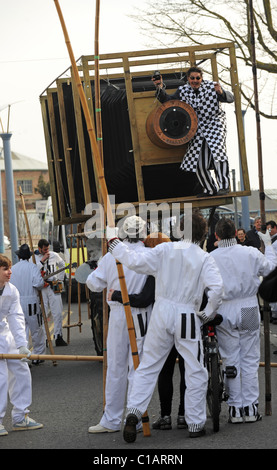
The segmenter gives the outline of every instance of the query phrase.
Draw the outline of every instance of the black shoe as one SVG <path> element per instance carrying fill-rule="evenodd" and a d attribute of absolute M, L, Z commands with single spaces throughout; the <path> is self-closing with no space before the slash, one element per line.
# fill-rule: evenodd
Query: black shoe
<path fill-rule="evenodd" d="M 277 350 L 272 352 L 274 353 L 272 354 L 277 354 Z"/>
<path fill-rule="evenodd" d="M 216 192 L 210 193 L 204 192 L 199 194 L 195 197 L 199 198 L 203 198 L 205 197 L 207 198 L 217 195 L 217 193 Z"/>
<path fill-rule="evenodd" d="M 126 442 L 129 443 L 135 442 L 137 433 L 136 428 L 137 422 L 138 424 L 138 419 L 136 415 L 132 414 L 128 414 L 126 418 L 126 421 L 123 432 L 123 437 Z"/>
<path fill-rule="evenodd" d="M 166 430 L 170 430 L 172 429 L 171 420 L 171 416 L 165 416 L 161 417 L 161 416 L 152 424 L 152 428 L 155 429 Z"/>
<path fill-rule="evenodd" d="M 186 421 L 185 422 L 185 417 L 181 415 L 178 415 L 177 420 L 177 428 L 180 429 L 186 429 L 188 427 Z"/>
<path fill-rule="evenodd" d="M 208 197 L 217 196 L 217 192 L 215 189 L 212 193 L 208 193 L 203 191 L 203 193 L 200 193 L 195 196 L 197 197 Z"/>
<path fill-rule="evenodd" d="M 67 346 L 68 344 L 64 341 L 62 336 L 61 335 L 57 335 L 57 337 L 55 343 L 57 347 L 60 346 Z"/>
<path fill-rule="evenodd" d="M 32 360 L 32 364 L 34 365 L 38 365 L 43 363 L 46 361 L 42 360 Z"/>
<path fill-rule="evenodd" d="M 230 191 L 229 187 L 228 189 L 222 189 L 218 190 L 217 195 L 219 196 L 228 194 Z"/>
<path fill-rule="evenodd" d="M 189 433 L 189 437 L 194 438 L 196 438 L 204 436 L 206 433 L 205 429 L 201 429 L 200 431 L 193 431 L 195 432 L 191 431 Z"/>

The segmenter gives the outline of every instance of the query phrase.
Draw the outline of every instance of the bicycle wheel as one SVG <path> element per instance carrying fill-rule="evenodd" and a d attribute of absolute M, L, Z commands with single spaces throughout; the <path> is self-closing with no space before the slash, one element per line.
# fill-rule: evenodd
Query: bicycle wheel
<path fill-rule="evenodd" d="M 216 354 L 212 354 L 209 359 L 208 373 L 209 375 L 208 380 L 207 399 L 207 403 L 210 414 L 212 418 L 213 424 L 213 431 L 218 433 L 219 429 L 219 417 L 221 409 L 220 396 L 220 382 L 219 369 L 218 358 Z"/>

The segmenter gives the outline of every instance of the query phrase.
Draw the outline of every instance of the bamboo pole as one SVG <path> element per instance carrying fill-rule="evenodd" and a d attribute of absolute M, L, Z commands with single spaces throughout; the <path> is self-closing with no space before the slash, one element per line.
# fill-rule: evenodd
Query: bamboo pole
<path fill-rule="evenodd" d="M 82 326 L 81 317 L 81 286 L 79 282 L 77 286 L 78 302 L 78 307 L 79 329 L 80 334 L 81 332 L 81 324 Z M 80 238 L 77 238 L 77 265 L 79 268 L 80 264 Z M 77 230 L 79 233 L 80 229 L 80 225 L 78 225 Z M 83 261 L 84 263 L 84 260 Z"/>
<path fill-rule="evenodd" d="M 87 131 L 89 136 L 95 165 L 96 179 L 98 182 L 109 226 L 114 227 L 115 223 L 107 189 L 104 173 L 103 165 L 102 165 L 99 151 L 88 106 L 85 95 L 79 75 L 78 70 L 71 45 L 66 27 L 60 6 L 58 0 L 54 0 L 57 11 L 60 21 L 68 51 L 72 67 L 73 76 L 79 95 L 87 126 Z M 135 332 L 130 305 L 123 268 L 121 264 L 122 263 L 116 262 L 122 295 L 126 318 L 127 327 L 129 334 L 130 343 L 135 370 L 138 367 L 139 363 Z M 144 413 L 143 420 L 143 430 L 144 436 L 150 436 L 151 434 L 147 412 Z"/>
<path fill-rule="evenodd" d="M 74 239 L 70 238 L 70 256 L 69 261 L 70 265 L 69 272 L 68 294 L 68 309 L 67 320 L 68 326 L 70 323 L 70 313 L 71 303 L 72 283 L 72 240 Z M 70 328 L 68 328 L 67 331 L 67 342 L 69 345 L 70 339 Z M 71 223 L 71 228 L 70 230 L 72 235 L 73 231 L 73 226 Z"/>
<path fill-rule="evenodd" d="M 97 361 L 101 362 L 103 360 L 103 356 L 91 356 L 59 355 L 41 355 L 31 354 L 28 358 L 28 360 L 52 360 L 59 361 L 57 360 L 66 361 Z M 20 360 L 27 357 L 26 355 L 18 354 L 0 354 L 0 360 Z"/>
<path fill-rule="evenodd" d="M 38 294 L 39 296 L 42 314 L 47 338 L 48 344 L 51 354 L 52 355 L 54 355 L 54 351 L 50 334 L 46 315 L 44 305 L 42 293 L 39 289 Z M 33 246 L 32 239 L 30 231 L 28 219 L 26 209 L 24 198 L 21 186 L 19 186 L 20 197 L 21 199 L 24 215 L 27 231 L 29 242 L 30 250 L 33 252 L 32 257 L 33 263 L 36 264 L 36 260 L 35 258 Z M 55 361 L 53 361 L 53 365 L 56 365 Z"/>
<path fill-rule="evenodd" d="M 102 164 L 104 169 L 103 141 L 102 128 L 101 103 L 100 74 L 99 73 L 99 31 L 100 9 L 100 0 L 96 0 L 95 21 L 95 28 L 94 51 L 94 65 L 95 77 L 94 81 L 95 87 L 95 105 L 96 123 L 97 143 Z M 105 389 L 106 385 L 107 363 L 107 349 L 106 342 L 107 344 L 108 322 L 108 305 L 106 299 L 107 293 L 105 288 L 102 295 L 103 299 L 103 358 L 104 356 L 103 364 L 103 407 L 105 407 Z M 104 256 L 107 252 L 107 247 L 104 239 L 102 239 L 102 255 Z M 105 221 L 106 219 L 106 212 L 105 215 Z"/>
<path fill-rule="evenodd" d="M 258 92 L 256 57 L 255 45 L 254 22 L 254 17 L 253 4 L 252 0 L 249 0 L 250 37 L 251 41 L 251 55 L 253 79 L 255 104 L 256 122 L 257 141 L 259 181 L 260 209 L 261 221 L 264 226 L 266 222 L 265 209 L 265 199 L 263 175 L 262 145 L 260 121 L 259 101 Z M 264 324 L 264 343 L 265 365 L 265 415 L 272 415 L 271 392 L 271 379 L 270 356 L 270 340 L 269 325 L 270 321 L 269 306 L 267 302 L 264 302 L 263 318 Z"/>

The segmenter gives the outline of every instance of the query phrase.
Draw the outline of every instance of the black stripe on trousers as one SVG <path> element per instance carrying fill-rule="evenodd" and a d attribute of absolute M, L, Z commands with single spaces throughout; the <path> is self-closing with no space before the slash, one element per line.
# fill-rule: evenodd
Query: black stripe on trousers
<path fill-rule="evenodd" d="M 28 304 L 28 312 L 29 316 L 32 316 L 32 314 L 36 315 L 37 311 L 37 305 L 35 304 Z M 33 306 L 33 310 L 32 308 Z"/>
<path fill-rule="evenodd" d="M 213 179 L 209 169 L 212 163 L 219 189 L 228 189 L 230 184 L 229 177 L 229 165 L 227 160 L 223 161 L 216 162 L 212 157 L 210 149 L 208 146 L 206 141 L 204 139 L 202 146 L 199 156 L 196 174 L 202 187 L 209 193 L 215 192 L 217 188 L 214 179 Z"/>
<path fill-rule="evenodd" d="M 196 174 L 202 187 L 209 193 L 211 194 L 216 191 L 216 185 L 209 170 L 211 162 L 211 152 L 205 140 L 204 140 L 202 144 L 201 150 L 199 156 L 197 165 Z"/>
<path fill-rule="evenodd" d="M 139 314 L 137 315 L 138 319 L 139 326 L 141 335 L 141 337 L 145 336 L 147 331 L 147 311 L 146 314 L 146 319 L 145 326 L 143 322 L 142 314 Z"/>
<path fill-rule="evenodd" d="M 187 337 L 187 322 L 188 316 L 189 314 L 183 313 L 181 315 L 181 338 L 186 339 L 194 339 L 196 338 L 195 319 L 195 314 L 193 313 L 190 314 L 190 325 L 191 326 L 190 331 L 190 335 L 191 336 Z"/>

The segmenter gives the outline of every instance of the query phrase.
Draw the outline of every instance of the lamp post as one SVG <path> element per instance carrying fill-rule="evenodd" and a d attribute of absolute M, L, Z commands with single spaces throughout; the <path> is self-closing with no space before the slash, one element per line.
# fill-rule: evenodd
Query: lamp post
<path fill-rule="evenodd" d="M 12 163 L 11 150 L 10 141 L 12 134 L 10 133 L 1 133 L 0 136 L 3 141 L 4 156 L 5 164 L 5 170 L 6 186 L 8 207 L 9 223 L 10 232 L 11 250 L 12 264 L 15 264 L 18 260 L 17 256 L 15 252 L 18 248 L 18 241 L 17 228 L 16 213 L 15 198 L 14 185 Z"/>
<path fill-rule="evenodd" d="M 0 168 L 0 253 L 4 254 L 3 253 L 5 252 L 4 239 L 4 229 L 3 212 L 2 193 L 1 167 Z M 2 150 L 0 153 L 0 160 L 2 157 Z"/>

